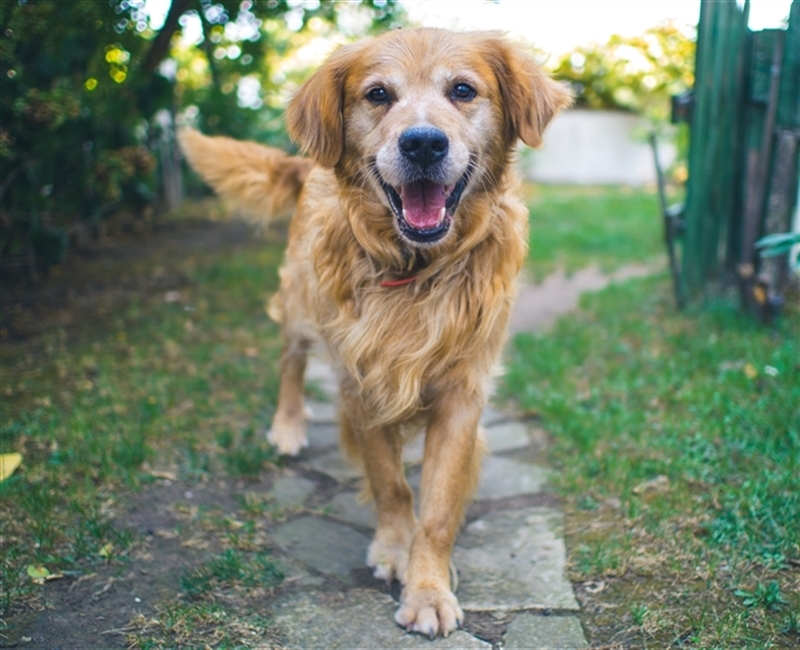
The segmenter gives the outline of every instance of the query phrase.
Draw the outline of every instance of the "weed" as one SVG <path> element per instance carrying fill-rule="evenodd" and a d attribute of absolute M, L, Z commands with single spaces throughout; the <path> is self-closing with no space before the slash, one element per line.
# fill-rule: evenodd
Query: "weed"
<path fill-rule="evenodd" d="M 271 587 L 281 582 L 284 576 L 277 566 L 267 555 L 259 554 L 248 556 L 234 549 L 227 549 L 220 555 L 213 558 L 203 565 L 184 574 L 181 579 L 181 588 L 189 598 L 200 598 L 209 593 L 212 589 L 225 587 L 232 588 L 238 585 L 249 587 L 257 586 L 266 587 Z"/>
<path fill-rule="evenodd" d="M 216 436 L 216 441 L 218 445 L 222 448 L 227 450 L 231 448 L 234 440 L 234 434 L 228 429 L 219 432 Z"/>
<path fill-rule="evenodd" d="M 634 623 L 638 626 L 642 626 L 650 612 L 649 608 L 645 605 L 633 605 L 630 610 L 633 618 Z"/>
<path fill-rule="evenodd" d="M 238 612 L 237 608 L 210 602 L 189 602 L 176 601 L 161 608 L 157 617 L 148 619 L 142 615 L 135 616 L 129 625 L 126 641 L 128 647 L 140 650 L 164 650 L 174 648 L 242 648 L 250 647 L 257 638 L 259 647 L 280 647 L 268 620 L 253 612 Z"/>
<path fill-rule="evenodd" d="M 772 581 L 766 585 L 759 582 L 755 590 L 750 592 L 738 588 L 734 593 L 737 597 L 741 598 L 744 606 L 749 608 L 756 607 L 762 607 L 768 610 L 777 610 L 783 605 L 788 604 L 788 601 L 782 596 L 780 586 L 776 581 Z"/>
<path fill-rule="evenodd" d="M 229 474 L 233 477 L 256 477 L 266 462 L 277 462 L 278 457 L 273 448 L 265 443 L 255 439 L 254 431 L 252 427 L 242 431 L 239 443 L 235 445 L 231 444 L 226 450 L 222 460 Z"/>
<path fill-rule="evenodd" d="M 793 634 L 800 637 L 800 611 L 792 611 L 785 615 L 781 628 L 781 632 L 784 634 Z"/>

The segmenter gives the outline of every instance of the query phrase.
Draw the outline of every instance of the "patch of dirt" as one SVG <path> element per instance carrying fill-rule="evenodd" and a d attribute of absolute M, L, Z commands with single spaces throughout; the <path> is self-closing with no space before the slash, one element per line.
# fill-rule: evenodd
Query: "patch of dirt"
<path fill-rule="evenodd" d="M 125 647 L 123 629 L 136 614 L 155 615 L 155 603 L 173 599 L 178 593 L 181 573 L 209 551 L 185 546 L 191 531 L 178 532 L 180 521 L 176 518 L 174 505 L 186 486 L 176 484 L 165 490 L 163 485 L 152 486 L 142 493 L 132 497 L 126 514 L 116 520 L 117 527 L 129 530 L 140 537 L 127 558 L 87 568 L 85 575 L 50 582 L 43 586 L 39 602 L 29 603 L 27 612 L 15 612 L 7 620 L 9 627 L 0 644 L 2 648 L 21 647 L 49 649 Z"/>
<path fill-rule="evenodd" d="M 40 598 L 26 603 L 6 617 L 7 628 L 0 637 L 0 648 L 33 648 L 45 650 L 57 650 L 101 648 L 125 648 L 126 627 L 139 613 L 148 619 L 159 616 L 157 606 L 174 600 L 181 592 L 181 575 L 222 550 L 219 537 L 197 513 L 215 511 L 230 517 L 239 517 L 239 507 L 235 497 L 246 490 L 266 495 L 269 480 L 265 477 L 260 480 L 247 482 L 239 481 L 211 480 L 199 483 L 160 480 L 139 493 L 123 497 L 124 509 L 114 520 L 115 528 L 131 532 L 138 540 L 123 559 L 88 567 L 83 575 L 48 582 L 42 588 Z"/>
<path fill-rule="evenodd" d="M 72 255 L 67 264 L 52 269 L 49 275 L 34 285 L 22 282 L 3 286 L 0 292 L 1 339 L 15 342 L 26 342 L 50 331 L 65 329 L 68 339 L 80 334 L 87 327 L 111 321 L 117 307 L 154 294 L 182 288 L 188 281 L 184 272 L 184 265 L 207 253 L 227 248 L 261 244 L 252 226 L 238 220 L 212 221 L 189 219 L 164 223 L 156 232 L 145 236 L 108 239 Z"/>
<path fill-rule="evenodd" d="M 506 631 L 509 625 L 518 614 L 515 612 L 498 612 L 467 612 L 464 619 L 463 630 L 476 637 L 490 643 L 496 648 L 501 644 Z"/>

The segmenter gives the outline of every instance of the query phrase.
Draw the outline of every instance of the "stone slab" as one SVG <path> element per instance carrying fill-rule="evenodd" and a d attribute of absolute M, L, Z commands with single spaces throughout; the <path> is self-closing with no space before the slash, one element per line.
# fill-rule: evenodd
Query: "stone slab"
<path fill-rule="evenodd" d="M 288 508 L 302 506 L 305 501 L 314 490 L 316 486 L 314 482 L 302 477 L 287 475 L 276 479 L 270 488 L 269 492 L 275 499 L 280 506 Z"/>
<path fill-rule="evenodd" d="M 511 419 L 508 415 L 489 406 L 486 406 L 482 414 L 481 423 L 484 427 L 489 427 L 499 423 L 508 421 Z"/>
<path fill-rule="evenodd" d="M 523 448 L 530 444 L 530 439 L 525 425 L 520 422 L 510 421 L 498 423 L 485 427 L 484 432 L 485 439 L 490 453 L 498 453 Z"/>
<path fill-rule="evenodd" d="M 334 424 L 338 423 L 338 410 L 335 404 L 328 402 L 323 402 L 312 400 L 306 400 L 305 404 L 308 410 L 309 422 L 313 423 L 330 424 Z"/>
<path fill-rule="evenodd" d="M 460 649 L 491 650 L 492 646 L 460 630 L 453 633 L 446 638 L 439 637 L 432 641 L 417 634 L 411 634 L 396 625 L 393 618 L 397 605 L 390 596 L 369 589 L 355 589 L 345 592 L 308 594 L 304 593 L 290 593 L 277 598 L 272 607 L 274 624 L 282 638 L 282 645 L 288 650 L 369 648 L 374 649 L 391 648 Z"/>
<path fill-rule="evenodd" d="M 348 523 L 366 528 L 375 529 L 377 519 L 374 506 L 370 503 L 362 505 L 357 502 L 357 492 L 348 491 L 337 494 L 323 509 L 325 513 Z"/>
<path fill-rule="evenodd" d="M 308 424 L 306 431 L 307 438 L 311 449 L 322 449 L 334 447 L 338 445 L 339 435 L 339 430 L 337 425 L 328 423 L 319 423 L 313 422 Z"/>
<path fill-rule="evenodd" d="M 487 499 L 491 500 L 536 493 L 540 492 L 547 481 L 551 471 L 541 467 L 504 458 L 490 456 L 484 459 L 479 485 L 475 498 L 481 500 Z"/>
<path fill-rule="evenodd" d="M 527 613 L 522 613 L 513 620 L 505 634 L 503 647 L 507 650 L 529 650 L 533 648 L 540 650 L 577 650 L 589 647 L 579 620 L 576 616 L 538 616 Z"/>
<path fill-rule="evenodd" d="M 403 447 L 403 463 L 418 464 L 422 462 L 424 451 L 425 435 L 421 433 Z"/>
<path fill-rule="evenodd" d="M 321 576 L 311 573 L 306 566 L 292 557 L 288 556 L 276 558 L 276 563 L 278 568 L 284 575 L 284 583 L 287 584 L 297 585 L 304 588 L 311 587 L 317 587 L 325 583 L 325 578 Z"/>
<path fill-rule="evenodd" d="M 370 539 L 343 524 L 320 518 L 304 516 L 292 520 L 278 527 L 271 536 L 293 557 L 325 574 L 334 575 L 347 581 L 352 570 L 365 566 L 366 555 Z"/>
<path fill-rule="evenodd" d="M 305 376 L 306 380 L 317 384 L 322 390 L 325 393 L 333 398 L 338 395 L 338 382 L 334 371 L 330 364 L 318 358 L 312 356 L 308 358 Z"/>
<path fill-rule="evenodd" d="M 515 511 L 493 512 L 467 526 L 458 538 L 453 556 L 460 578 L 457 595 L 464 610 L 502 610 L 555 609 L 580 610 L 571 586 L 565 577 L 566 563 L 566 552 L 561 529 L 561 513 L 549 508 L 527 508 Z"/>
<path fill-rule="evenodd" d="M 343 458 L 338 450 L 335 450 L 330 453 L 311 460 L 307 462 L 307 466 L 317 471 L 328 475 L 338 481 L 343 482 L 349 481 L 362 476 L 362 472 L 355 464 L 351 463 Z"/>

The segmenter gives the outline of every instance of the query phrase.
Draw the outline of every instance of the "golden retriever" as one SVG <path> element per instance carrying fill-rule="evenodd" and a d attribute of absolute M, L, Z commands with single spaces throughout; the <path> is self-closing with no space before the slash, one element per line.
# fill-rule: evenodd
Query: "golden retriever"
<path fill-rule="evenodd" d="M 394 618 L 402 627 L 431 636 L 451 633 L 464 618 L 450 583 L 450 555 L 466 504 L 477 485 L 482 453 L 479 426 L 490 374 L 504 343 L 505 329 L 515 296 L 515 281 L 527 252 L 527 210 L 515 195 L 514 151 L 518 139 L 535 148 L 551 118 L 572 101 L 569 91 L 547 77 L 531 57 L 496 33 L 455 33 L 438 29 L 401 29 L 339 48 L 306 82 L 289 103 L 286 113 L 289 134 L 311 159 L 290 156 L 278 150 L 185 130 L 180 139 L 189 162 L 222 196 L 241 209 L 268 217 L 294 210 L 279 291 L 271 301 L 268 314 L 282 325 L 284 338 L 279 399 L 269 439 L 281 453 L 294 456 L 307 444 L 303 401 L 306 358 L 312 340 L 321 338 L 334 360 L 341 391 L 339 411 L 342 447 L 363 466 L 367 489 L 377 508 L 377 528 L 366 558 L 376 577 L 403 583 L 401 604 Z M 401 458 L 404 441 L 424 427 L 425 437 L 418 519 Z"/>

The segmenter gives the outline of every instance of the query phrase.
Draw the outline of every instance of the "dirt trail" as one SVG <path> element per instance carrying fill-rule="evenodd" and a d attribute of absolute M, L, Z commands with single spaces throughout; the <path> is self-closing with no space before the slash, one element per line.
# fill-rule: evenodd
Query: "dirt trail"
<path fill-rule="evenodd" d="M 545 330 L 551 326 L 561 317 L 577 308 L 581 294 L 602 289 L 612 283 L 623 281 L 630 278 L 647 276 L 654 272 L 654 267 L 640 264 L 633 264 L 622 267 L 611 274 L 604 274 L 598 266 L 588 267 L 568 276 L 561 270 L 550 275 L 538 284 L 532 283 L 529 278 L 523 277 L 517 302 L 509 323 L 509 334 Z"/>

